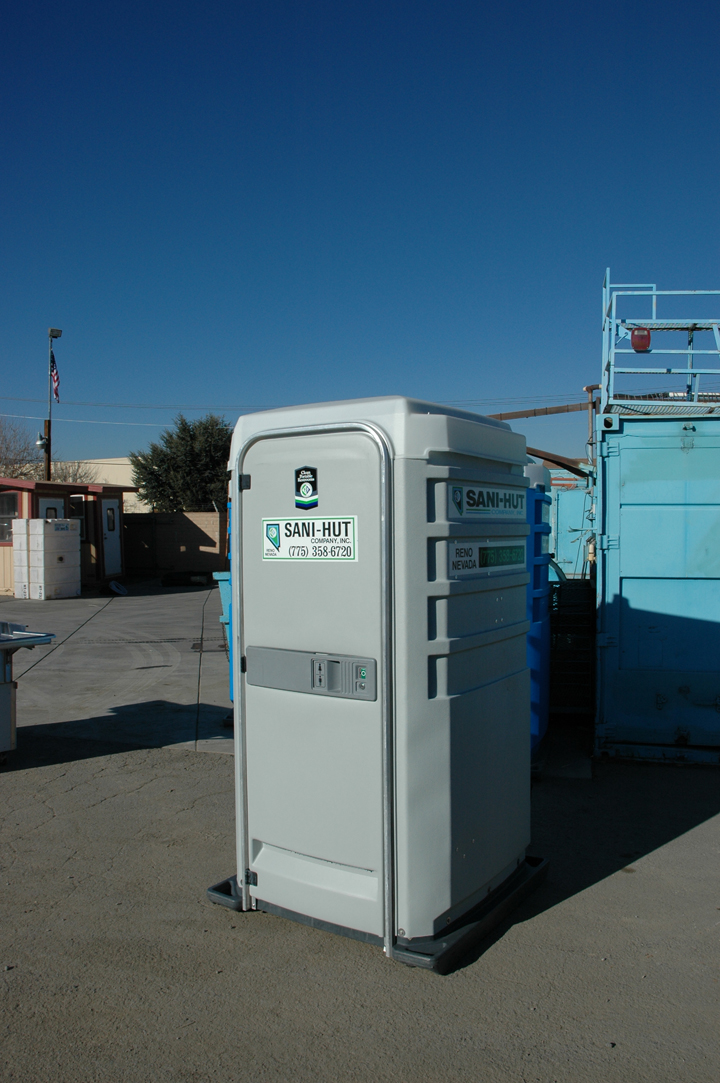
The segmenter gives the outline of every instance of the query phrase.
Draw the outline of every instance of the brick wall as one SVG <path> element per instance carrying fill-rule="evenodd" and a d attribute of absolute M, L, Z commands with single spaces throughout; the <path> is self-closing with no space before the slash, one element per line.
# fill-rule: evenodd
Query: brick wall
<path fill-rule="evenodd" d="M 180 512 L 171 514 L 155 513 L 124 514 L 124 542 L 125 566 L 128 573 L 149 572 L 207 572 L 227 570 L 227 517 L 225 513 L 209 512 Z"/>

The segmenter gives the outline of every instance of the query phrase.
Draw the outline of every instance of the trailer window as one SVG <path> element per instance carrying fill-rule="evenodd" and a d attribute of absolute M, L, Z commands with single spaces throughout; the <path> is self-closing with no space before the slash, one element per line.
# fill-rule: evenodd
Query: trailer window
<path fill-rule="evenodd" d="M 18 493 L 0 493 L 0 543 L 5 543 L 12 542 L 12 520 L 18 517 Z"/>

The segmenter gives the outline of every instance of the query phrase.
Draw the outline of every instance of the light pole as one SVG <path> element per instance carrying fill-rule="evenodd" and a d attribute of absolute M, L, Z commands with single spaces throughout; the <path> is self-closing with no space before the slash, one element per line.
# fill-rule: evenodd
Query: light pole
<path fill-rule="evenodd" d="M 46 481 L 51 481 L 51 431 L 52 409 L 53 384 L 52 380 L 53 340 L 62 337 L 62 330 L 55 328 L 48 328 L 49 345 L 48 368 L 48 417 L 44 425 L 44 442 L 43 446 L 44 454 L 44 476 Z"/>

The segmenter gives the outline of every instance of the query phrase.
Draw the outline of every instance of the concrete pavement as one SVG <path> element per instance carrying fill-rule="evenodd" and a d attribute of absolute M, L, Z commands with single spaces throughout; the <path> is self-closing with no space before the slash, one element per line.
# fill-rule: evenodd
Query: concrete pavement
<path fill-rule="evenodd" d="M 29 652 L 21 687 L 18 750 L 0 776 L 0 1070 L 3 1080 L 72 1083 L 143 1081 L 391 1081 L 521 1083 L 715 1083 L 719 1077 L 720 773 L 714 769 L 597 764 L 592 778 L 542 777 L 534 788 L 534 849 L 552 860 L 547 882 L 462 966 L 446 978 L 388 962 L 379 949 L 259 913 L 237 914 L 206 903 L 205 887 L 234 870 L 233 757 L 195 752 L 224 746 L 225 676 L 193 644 L 222 642 L 215 591 L 141 593 L 128 599 L 40 603 L 0 602 L 1 619 L 16 619 L 70 636 L 51 653 Z"/>
<path fill-rule="evenodd" d="M 3 600 L 0 610 L 4 618 L 56 633 L 53 645 L 15 654 L 15 677 L 18 681 L 18 723 L 48 737 L 39 727 L 53 726 L 52 735 L 81 740 L 105 740 L 133 747 L 177 745 L 205 751 L 232 752 L 231 732 L 221 725 L 231 706 L 228 694 L 228 662 L 222 626 L 217 622 L 221 609 L 218 589 L 177 588 L 168 591 L 151 584 L 134 586 L 129 596 L 95 597 L 49 602 Z"/>

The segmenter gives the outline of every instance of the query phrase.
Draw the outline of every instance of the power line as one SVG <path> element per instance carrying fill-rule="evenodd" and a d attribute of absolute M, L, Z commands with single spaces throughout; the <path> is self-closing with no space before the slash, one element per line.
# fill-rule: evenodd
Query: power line
<path fill-rule="evenodd" d="M 224 410 L 251 411 L 278 408 L 274 405 L 269 404 L 261 405 L 225 405 L 163 404 L 98 402 L 64 399 L 62 405 L 69 405 L 94 407 L 146 409 Z M 0 396 L 0 401 L 37 403 L 46 401 L 43 399 Z"/>
<path fill-rule="evenodd" d="M 154 404 L 142 403 L 116 403 L 73 400 L 64 400 L 63 405 L 120 409 L 167 410 L 216 410 L 226 412 L 248 413 L 263 410 L 282 409 L 292 404 L 227 405 Z M 440 404 L 452 406 L 482 406 L 552 402 L 557 399 L 557 395 L 473 399 L 437 400 Z M 56 415 L 55 420 L 81 423 L 158 426 L 166 423 L 109 422 L 83 419 L 60 418 Z M 0 402 L 44 402 L 44 399 L 0 396 Z M 32 415 L 0 414 L 0 416 L 43 421 L 44 417 Z M 582 399 L 584 396 L 571 394 L 565 397 Z"/>
<path fill-rule="evenodd" d="M 165 424 L 164 422 L 152 423 L 144 423 L 128 421 L 119 422 L 113 421 L 100 421 L 85 419 L 80 419 L 58 418 L 54 418 L 55 423 L 65 422 L 72 423 L 77 423 L 103 425 L 130 426 L 139 427 L 152 427 L 156 428 L 161 427 Z M 19 419 L 45 421 L 45 417 L 30 415 L 21 415 L 5 413 L 0 413 L 0 417 L 5 417 Z"/>

